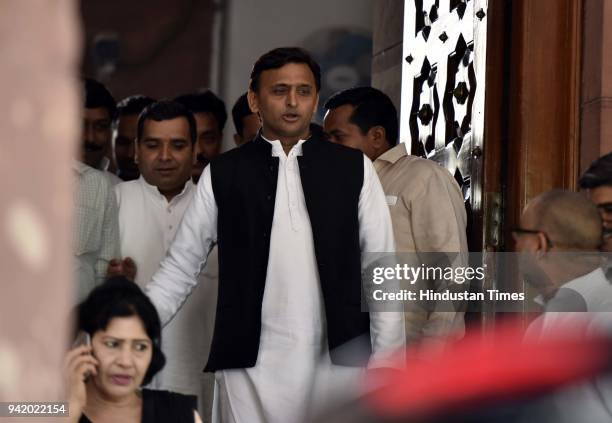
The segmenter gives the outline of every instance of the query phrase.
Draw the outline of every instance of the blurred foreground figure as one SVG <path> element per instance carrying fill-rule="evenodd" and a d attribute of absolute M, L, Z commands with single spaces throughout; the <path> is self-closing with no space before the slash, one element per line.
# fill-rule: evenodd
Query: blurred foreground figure
<path fill-rule="evenodd" d="M 546 312 L 531 325 L 532 331 L 546 332 L 549 327 L 564 321 L 595 317 L 595 315 L 580 313 L 548 313 L 553 311 L 584 312 L 595 312 L 612 311 L 612 286 L 606 278 L 601 266 L 602 258 L 597 253 L 601 238 L 601 219 L 595 206 L 582 194 L 557 190 L 553 190 L 540 195 L 530 201 L 521 217 L 521 225 L 513 231 L 517 251 L 521 253 L 520 258 L 521 271 L 524 277 L 540 294 L 538 301 L 543 305 Z"/>
<path fill-rule="evenodd" d="M 539 300 L 546 311 L 529 326 L 527 338 L 545 339 L 558 331 L 567 330 L 573 326 L 580 325 L 584 328 L 583 337 L 587 339 L 600 333 L 612 333 L 612 286 L 601 268 L 603 260 L 596 252 L 600 246 L 602 228 L 600 216 L 595 206 L 583 194 L 553 190 L 540 195 L 530 201 L 521 217 L 521 226 L 514 230 L 517 251 L 521 252 L 521 270 L 526 280 L 540 292 Z M 557 415 L 556 421 L 562 422 L 589 421 L 597 422 L 612 421 L 612 380 L 609 376 L 595 379 L 589 382 L 560 393 L 551 400 L 551 415 Z"/>
<path fill-rule="evenodd" d="M 498 323 L 497 328 L 489 334 L 490 338 L 483 338 L 479 329 L 467 333 L 464 339 L 450 345 L 434 361 L 414 347 L 408 349 L 405 369 L 382 377 L 374 374 L 363 388 L 366 393 L 354 401 L 340 405 L 313 421 L 317 423 L 506 423 L 554 423 L 562 421 L 554 408 L 554 399 L 560 389 L 570 389 L 593 377 L 608 374 L 612 364 L 610 353 L 612 342 L 610 337 L 597 336 L 587 339 L 583 337 L 584 327 L 577 325 L 553 332 L 544 340 L 525 340 L 521 321 L 510 323 Z M 582 415 L 573 422 L 600 423 L 611 421 L 581 409 Z"/>
<path fill-rule="evenodd" d="M 325 397 L 332 386 L 341 386 L 344 392 L 353 389 L 367 365 L 378 367 L 389 365 L 390 352 L 403 345 L 404 329 L 401 313 L 366 313 L 361 311 L 361 272 L 367 264 L 362 262 L 361 252 L 393 252 L 393 232 L 382 189 L 369 159 L 360 152 L 327 142 L 310 133 L 310 122 L 317 105 L 320 86 L 320 68 L 307 52 L 298 48 L 277 48 L 257 59 L 252 70 L 248 98 L 251 110 L 260 115 L 263 125 L 258 138 L 220 156 L 204 169 L 193 200 L 186 212 L 168 253 L 147 289 L 164 322 L 170 320 L 197 284 L 196 276 L 205 264 L 212 246 L 218 241 L 219 255 L 219 292 L 214 334 L 206 371 L 215 372 L 218 419 L 223 422 L 301 422 L 312 412 L 313 402 Z M 363 345 L 360 357 L 346 354 L 343 348 L 348 342 Z"/>
<path fill-rule="evenodd" d="M 580 188 L 586 191 L 588 196 L 597 207 L 601 215 L 603 222 L 603 242 L 601 247 L 602 251 L 612 252 L 612 152 L 593 162 L 584 174 L 579 181 Z"/>

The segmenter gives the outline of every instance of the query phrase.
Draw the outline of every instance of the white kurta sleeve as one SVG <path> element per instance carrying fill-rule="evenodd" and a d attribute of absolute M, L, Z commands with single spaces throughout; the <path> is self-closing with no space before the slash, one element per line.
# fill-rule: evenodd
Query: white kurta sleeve
<path fill-rule="evenodd" d="M 218 211 L 212 188 L 210 165 L 205 168 L 197 187 L 195 195 L 185 213 L 177 231 L 176 236 L 158 270 L 153 276 L 152 281 L 146 286 L 145 290 L 159 313 L 162 325 L 167 324 L 177 312 L 198 282 L 198 277 L 206 263 L 208 255 L 216 242 L 217 234 L 217 221 Z"/>
<path fill-rule="evenodd" d="M 395 251 L 392 224 L 383 189 L 371 161 L 364 154 L 364 179 L 359 201 L 359 219 L 360 243 L 362 254 L 373 253 L 391 253 Z M 373 355 L 370 361 L 370 367 L 379 367 L 393 365 L 387 361 L 396 351 L 404 346 L 405 340 L 404 320 L 402 312 L 374 312 L 370 313 L 370 328 L 373 351 Z M 362 256 L 362 270 L 368 265 L 367 259 Z"/>

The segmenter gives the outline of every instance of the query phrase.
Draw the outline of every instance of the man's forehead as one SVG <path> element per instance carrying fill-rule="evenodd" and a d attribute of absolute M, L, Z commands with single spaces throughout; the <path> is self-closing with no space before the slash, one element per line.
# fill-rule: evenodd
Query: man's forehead
<path fill-rule="evenodd" d="M 216 118 L 214 114 L 210 112 L 198 112 L 193 114 L 195 119 L 198 132 L 204 130 L 215 129 L 219 129 L 219 125 Z"/>
<path fill-rule="evenodd" d="M 303 63 L 288 63 L 279 68 L 266 70 L 261 73 L 261 79 L 262 83 L 272 85 L 284 84 L 289 85 L 306 85 L 315 86 L 315 80 L 314 75 L 308 65 Z"/>
<path fill-rule="evenodd" d="M 612 186 L 607 185 L 603 185 L 598 187 L 590 189 L 588 193 L 590 198 L 593 202 L 597 204 L 601 204 L 605 203 L 612 202 Z"/>
<path fill-rule="evenodd" d="M 328 126 L 332 124 L 340 124 L 347 123 L 352 115 L 354 108 L 355 107 L 349 104 L 345 104 L 336 108 L 328 110 L 325 115 L 324 120 L 324 125 Z"/>
<path fill-rule="evenodd" d="M 119 128 L 136 126 L 137 124 L 138 118 L 138 114 L 130 114 L 126 115 L 122 115 L 118 117 L 117 121 L 117 125 Z"/>
<path fill-rule="evenodd" d="M 143 131 L 143 137 L 152 136 L 168 136 L 174 138 L 178 136 L 189 138 L 189 126 L 185 117 L 178 117 L 176 118 L 159 121 L 149 119 L 145 121 Z"/>

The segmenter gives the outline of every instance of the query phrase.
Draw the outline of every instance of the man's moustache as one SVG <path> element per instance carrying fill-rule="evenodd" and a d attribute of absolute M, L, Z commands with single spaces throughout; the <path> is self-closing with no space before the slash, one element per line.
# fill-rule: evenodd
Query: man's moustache
<path fill-rule="evenodd" d="M 84 143 L 85 150 L 93 152 L 94 151 L 101 151 L 103 150 L 103 146 L 90 142 L 86 141 Z"/>
<path fill-rule="evenodd" d="M 612 237 L 612 228 L 603 228 L 603 237 L 605 238 Z"/>

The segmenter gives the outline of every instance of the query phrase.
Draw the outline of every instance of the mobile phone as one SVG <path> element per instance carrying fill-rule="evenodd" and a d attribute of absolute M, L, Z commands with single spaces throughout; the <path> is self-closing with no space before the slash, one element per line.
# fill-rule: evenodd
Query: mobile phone
<path fill-rule="evenodd" d="M 76 348 L 83 345 L 90 346 L 91 346 L 91 337 L 89 333 L 85 331 L 81 330 L 80 330 L 77 335 L 73 343 L 72 348 Z"/>
<path fill-rule="evenodd" d="M 81 330 L 80 330 L 77 335 L 73 343 L 72 348 L 76 348 L 83 345 L 90 346 L 91 346 L 91 337 L 89 333 L 85 331 Z M 87 372 L 84 376 L 84 381 L 88 380 L 90 376 L 89 372 Z"/>

